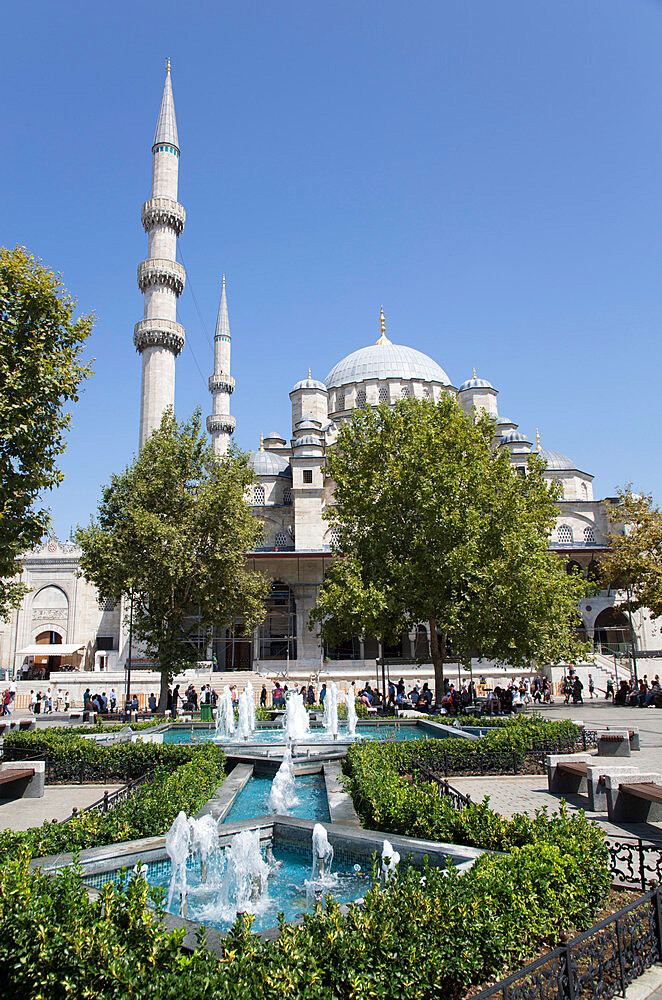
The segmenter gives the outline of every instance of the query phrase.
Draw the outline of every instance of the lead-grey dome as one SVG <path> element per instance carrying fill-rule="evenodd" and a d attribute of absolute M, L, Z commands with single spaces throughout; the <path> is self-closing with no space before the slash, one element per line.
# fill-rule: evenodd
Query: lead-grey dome
<path fill-rule="evenodd" d="M 257 476 L 279 476 L 288 478 L 292 478 L 292 473 L 290 468 L 288 459 L 282 456 L 269 451 L 259 450 L 250 453 L 249 461 L 253 469 Z"/>
<path fill-rule="evenodd" d="M 326 387 L 330 389 L 371 379 L 384 380 L 391 379 L 414 380 L 451 385 L 450 381 L 444 370 L 432 359 L 421 352 L 405 346 L 388 343 L 373 345 L 357 350 L 337 363 L 325 379 Z"/>
<path fill-rule="evenodd" d="M 542 449 L 536 453 L 546 462 L 548 471 L 575 470 L 577 465 L 567 456 L 559 452 L 547 449 Z"/>
<path fill-rule="evenodd" d="M 503 435 L 502 440 L 502 444 L 515 443 L 522 443 L 531 444 L 526 434 L 517 430 L 513 430 Z"/>
<path fill-rule="evenodd" d="M 470 389 L 476 389 L 483 388 L 492 389 L 494 388 L 489 381 L 475 376 L 463 382 L 459 388 L 460 392 Z"/>
<path fill-rule="evenodd" d="M 290 394 L 302 389 L 315 389 L 327 392 L 327 386 L 323 383 L 315 379 L 308 377 L 308 378 L 298 381 L 294 386 Z"/>

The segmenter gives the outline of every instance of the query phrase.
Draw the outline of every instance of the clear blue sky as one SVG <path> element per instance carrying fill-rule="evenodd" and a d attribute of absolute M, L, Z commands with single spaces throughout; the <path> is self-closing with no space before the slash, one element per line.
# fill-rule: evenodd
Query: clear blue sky
<path fill-rule="evenodd" d="M 580 468 L 595 474 L 596 496 L 630 480 L 662 499 L 659 435 L 662 201 L 662 4 L 651 0 L 393 0 L 203 3 L 50 3 L 7 5 L 3 11 L 2 106 L 2 243 L 25 245 L 62 275 L 83 310 L 94 310 L 98 318 L 90 349 L 96 371 L 76 409 L 63 466 L 66 482 L 50 499 L 58 533 L 87 520 L 98 499 L 99 485 L 131 458 L 137 445 L 140 370 L 131 335 L 144 307 L 134 274 L 148 244 L 140 224 L 140 205 L 149 195 L 152 139 L 163 85 L 165 58 L 170 56 L 181 149 L 180 196 L 188 215 L 180 246 L 190 282 L 179 303 L 188 343 L 177 364 L 177 415 L 212 405 L 206 387 L 222 271 L 227 274 L 238 443 L 253 448 L 261 430 L 289 434 L 289 389 L 309 368 L 322 379 L 340 357 L 377 339 L 379 307 L 383 302 L 390 339 L 426 351 L 443 366 L 456 386 L 475 369 L 500 389 L 499 408 L 532 436 L 539 426 L 544 446 L 570 454 Z"/>

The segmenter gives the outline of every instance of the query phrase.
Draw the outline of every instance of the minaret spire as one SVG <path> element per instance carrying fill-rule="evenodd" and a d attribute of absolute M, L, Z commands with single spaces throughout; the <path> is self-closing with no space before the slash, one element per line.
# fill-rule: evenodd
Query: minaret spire
<path fill-rule="evenodd" d="M 214 452 L 218 455 L 226 455 L 230 436 L 234 432 L 236 421 L 230 414 L 230 398 L 235 386 L 234 380 L 230 375 L 230 362 L 231 340 L 226 291 L 225 275 L 223 275 L 221 293 L 214 340 L 214 373 L 209 380 L 209 390 L 213 398 L 213 412 L 207 419 L 207 428 L 211 436 Z"/>
<path fill-rule="evenodd" d="M 141 220 L 148 237 L 148 256 L 138 267 L 138 284 L 144 295 L 144 318 L 134 327 L 134 343 L 142 358 L 142 377 L 140 435 L 139 443 L 141 448 L 149 435 L 158 427 L 165 408 L 174 406 L 175 374 L 175 360 L 185 344 L 184 329 L 176 320 L 177 299 L 184 289 L 186 271 L 176 260 L 176 242 L 185 225 L 185 210 L 178 202 L 178 173 L 180 153 L 171 81 L 170 64 L 168 59 L 164 87 L 153 147 L 152 197 L 142 205 Z"/>

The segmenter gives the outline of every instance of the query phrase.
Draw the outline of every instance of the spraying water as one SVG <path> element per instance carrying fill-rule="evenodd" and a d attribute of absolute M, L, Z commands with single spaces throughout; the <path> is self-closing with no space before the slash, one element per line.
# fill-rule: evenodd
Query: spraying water
<path fill-rule="evenodd" d="M 208 872 L 208 863 L 210 856 L 218 850 L 218 824 L 211 814 L 207 814 L 199 819 L 189 818 L 190 841 L 189 854 L 198 854 L 200 858 L 201 882 L 206 884 Z"/>
<path fill-rule="evenodd" d="M 334 739 L 337 738 L 338 730 L 338 691 L 336 683 L 332 681 L 328 688 L 324 702 L 324 726 L 327 733 L 332 735 Z"/>
<path fill-rule="evenodd" d="M 305 707 L 302 694 L 293 694 L 288 695 L 285 713 L 283 720 L 283 728 L 285 729 L 288 742 L 304 741 L 309 732 L 309 721 L 308 714 Z"/>
<path fill-rule="evenodd" d="M 384 883 L 386 883 L 395 878 L 397 874 L 397 866 L 400 861 L 400 855 L 392 846 L 388 840 L 384 840 L 381 858 L 381 871 Z"/>
<path fill-rule="evenodd" d="M 334 851 L 328 840 L 327 832 L 322 824 L 316 823 L 313 829 L 312 838 L 312 863 L 311 880 L 322 879 L 331 875 L 331 866 L 333 861 Z"/>
<path fill-rule="evenodd" d="M 232 704 L 232 698 L 229 685 L 226 685 L 219 699 L 216 712 L 216 725 L 215 738 L 219 740 L 225 739 L 234 736 L 235 728 L 234 710 Z"/>
<path fill-rule="evenodd" d="M 244 912 L 255 913 L 266 904 L 268 898 L 267 883 L 271 868 L 261 856 L 259 830 L 244 830 L 234 836 L 230 844 L 225 850 L 226 864 L 220 888 L 220 904 L 221 912 L 227 915 L 234 915 Z"/>
<path fill-rule="evenodd" d="M 180 914 L 184 915 L 186 908 L 187 883 L 186 864 L 189 855 L 190 839 L 190 829 L 188 820 L 184 811 L 180 811 L 166 835 L 165 848 L 171 862 L 171 880 L 169 889 L 167 905 L 170 910 L 174 896 L 177 891 L 180 901 Z"/>
<path fill-rule="evenodd" d="M 285 748 L 282 762 L 277 773 L 274 778 L 270 791 L 268 804 L 270 813 L 287 814 L 299 801 L 295 789 L 295 778 L 290 747 Z"/>
<path fill-rule="evenodd" d="M 247 740 L 251 734 L 250 717 L 250 710 L 248 696 L 245 690 L 239 695 L 238 716 L 238 734 L 240 738 Z"/>
<path fill-rule="evenodd" d="M 347 718 L 348 732 L 350 736 L 354 737 L 356 733 L 357 717 L 355 703 L 355 698 L 353 690 L 351 687 L 346 697 L 347 707 Z"/>
<path fill-rule="evenodd" d="M 250 731 L 254 732 L 256 728 L 256 719 L 255 696 L 254 689 L 250 680 L 246 682 L 245 691 L 248 700 L 249 722 Z"/>

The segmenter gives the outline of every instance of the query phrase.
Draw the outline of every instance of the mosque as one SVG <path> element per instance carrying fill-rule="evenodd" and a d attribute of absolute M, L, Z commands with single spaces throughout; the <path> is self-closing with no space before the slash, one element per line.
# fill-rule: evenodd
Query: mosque
<path fill-rule="evenodd" d="M 456 387 L 439 363 L 413 347 L 396 344 L 387 336 L 383 309 L 378 338 L 338 361 L 322 381 L 309 374 L 290 389 L 291 427 L 266 434 L 250 458 L 257 480 L 248 499 L 265 528 L 261 546 L 246 555 L 250 566 L 262 570 L 273 582 L 264 625 L 246 636 L 240 621 L 216 633 L 211 644 L 207 633 L 198 638 L 200 668 L 224 671 L 247 670 L 308 676 L 322 669 L 341 676 L 374 677 L 377 643 L 357 636 L 335 649 L 321 649 L 319 637 L 308 629 L 308 618 L 333 555 L 333 532 L 322 516 L 334 497 L 326 469 L 326 452 L 335 442 L 341 422 L 356 408 L 407 398 L 437 400 L 444 394 L 455 396 L 465 413 L 483 409 L 496 420 L 498 446 L 505 450 L 516 473 L 524 476 L 528 457 L 534 450 L 546 463 L 546 477 L 562 487 L 557 521 L 549 545 L 565 560 L 569 571 L 592 575 L 608 529 L 604 501 L 593 497 L 593 475 L 577 468 L 573 460 L 559 451 L 542 448 L 537 431 L 534 442 L 512 419 L 499 413 L 498 390 L 475 372 Z M 31 679 L 57 671 L 65 684 L 83 683 L 81 672 L 105 670 L 120 683 L 128 651 L 124 608 L 99 603 L 95 589 L 77 574 L 79 552 L 74 544 L 53 537 L 23 558 L 22 578 L 30 589 L 20 609 L 0 629 L 0 665 Z M 177 240 L 185 225 L 186 211 L 178 201 L 179 145 L 169 61 L 154 142 L 151 196 L 142 206 L 141 221 L 148 238 L 148 257 L 138 265 L 137 281 L 144 298 L 144 316 L 134 327 L 134 343 L 142 363 L 140 446 L 159 424 L 164 408 L 174 405 L 176 359 L 185 346 L 185 328 L 176 320 L 177 300 L 185 286 L 186 272 L 176 258 Z M 231 338 L 226 285 L 223 277 L 214 341 L 213 373 L 208 381 L 213 404 L 206 425 L 216 452 L 224 455 L 236 425 L 229 407 L 235 383 L 231 375 Z M 581 604 L 584 632 L 604 654 L 629 650 L 631 634 L 628 618 L 614 610 L 615 593 L 606 590 Z M 413 668 L 421 676 L 429 648 L 426 627 L 423 623 L 384 653 L 396 662 L 419 661 Z M 635 637 L 640 650 L 654 648 L 654 629 L 645 615 L 634 616 Z M 608 669 L 611 661 L 598 653 L 598 668 Z M 145 692 L 156 678 L 145 673 Z M 150 666 L 132 659 L 134 668 Z"/>

